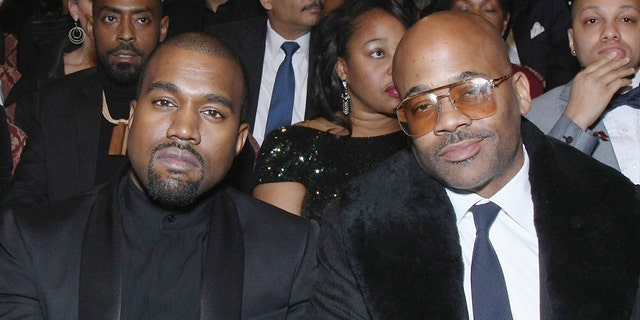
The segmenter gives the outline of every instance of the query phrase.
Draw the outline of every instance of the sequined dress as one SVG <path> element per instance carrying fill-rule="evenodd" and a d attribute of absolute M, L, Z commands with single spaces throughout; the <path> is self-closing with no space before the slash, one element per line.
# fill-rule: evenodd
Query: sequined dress
<path fill-rule="evenodd" d="M 278 182 L 299 182 L 306 187 L 306 194 L 302 209 L 302 216 L 320 221 L 323 209 L 332 199 L 336 198 L 340 189 L 346 185 L 349 180 L 366 172 L 401 149 L 409 148 L 409 141 L 402 131 L 375 137 L 353 137 L 339 136 L 307 127 L 294 125 L 272 132 L 263 143 L 255 166 L 254 179 L 255 184 Z"/>

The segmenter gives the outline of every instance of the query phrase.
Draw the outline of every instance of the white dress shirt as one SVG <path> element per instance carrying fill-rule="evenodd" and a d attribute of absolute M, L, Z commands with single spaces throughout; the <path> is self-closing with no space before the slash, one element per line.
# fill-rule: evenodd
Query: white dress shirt
<path fill-rule="evenodd" d="M 304 120 L 306 107 L 309 52 L 310 32 L 294 40 L 287 40 L 282 37 L 273 30 L 268 20 L 267 22 L 267 30 L 261 82 L 257 106 L 255 121 L 252 133 L 260 145 L 264 139 L 267 120 L 276 74 L 279 67 L 285 57 L 285 53 L 280 47 L 286 41 L 295 41 L 300 47 L 294 54 L 292 58 L 295 80 L 295 86 L 294 105 L 291 124 Z"/>
<path fill-rule="evenodd" d="M 614 151 L 621 173 L 627 177 L 635 184 L 640 184 L 640 109 L 636 109 L 624 104 L 604 114 L 603 121 L 605 127 Z M 640 82 L 640 75 L 636 74 L 631 84 L 634 88 L 638 86 Z"/>
<path fill-rule="evenodd" d="M 473 319 L 473 312 L 471 290 L 471 263 L 476 230 L 472 214 L 469 210 L 473 205 L 490 201 L 500 206 L 501 210 L 491 228 L 489 237 L 498 257 L 504 275 L 512 313 L 514 320 L 531 319 L 540 319 L 538 242 L 533 217 L 533 204 L 531 196 L 531 188 L 528 175 L 529 165 L 528 153 L 524 149 L 524 164 L 515 177 L 490 199 L 485 199 L 474 193 L 461 194 L 451 190 L 446 190 L 455 210 L 464 264 L 464 290 L 470 319 Z"/>

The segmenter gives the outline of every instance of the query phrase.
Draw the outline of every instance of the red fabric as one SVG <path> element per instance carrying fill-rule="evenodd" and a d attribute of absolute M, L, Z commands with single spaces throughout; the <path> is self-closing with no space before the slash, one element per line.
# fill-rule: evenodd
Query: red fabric
<path fill-rule="evenodd" d="M 18 41 L 16 37 L 12 34 L 4 33 L 3 35 L 5 46 L 5 60 L 4 65 L 14 68 L 17 68 L 17 47 Z"/>
<path fill-rule="evenodd" d="M 513 72 L 523 72 L 529 81 L 531 98 L 534 98 L 543 94 L 545 86 L 544 79 L 539 73 L 532 69 L 528 67 L 515 64 L 511 64 Z"/>
<path fill-rule="evenodd" d="M 9 93 L 11 89 L 20 78 L 21 76 L 19 72 L 13 67 L 5 65 L 0 65 L 0 80 L 2 83 L 2 95 L 6 98 Z"/>
<path fill-rule="evenodd" d="M 21 153 L 26 143 L 27 137 L 24 131 L 23 131 L 14 124 L 14 119 L 16 104 L 14 103 L 11 105 L 6 107 L 7 119 L 9 124 L 9 128 L 11 139 L 11 143 L 13 162 L 13 171 L 15 168 L 20 159 Z M 0 65 L 0 80 L 2 83 L 2 94 L 6 97 L 11 89 L 21 76 L 17 70 L 12 67 L 4 65 Z"/>
<path fill-rule="evenodd" d="M 11 148 L 13 161 L 13 165 L 12 174 L 15 169 L 20 159 L 22 151 L 26 144 L 27 137 L 26 133 L 14 124 L 13 120 L 13 116 L 8 115 L 11 108 L 12 114 L 15 109 L 15 103 L 7 108 L 7 119 L 9 124 L 9 128 L 11 139 Z"/>

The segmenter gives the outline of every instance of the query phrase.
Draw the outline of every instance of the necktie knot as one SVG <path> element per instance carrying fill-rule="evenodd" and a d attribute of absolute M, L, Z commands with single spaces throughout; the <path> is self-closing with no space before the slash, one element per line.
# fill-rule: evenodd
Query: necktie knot
<path fill-rule="evenodd" d="M 284 42 L 281 46 L 281 48 L 285 53 L 286 57 L 291 57 L 292 54 L 296 52 L 299 48 L 299 47 L 298 43 L 290 41 L 286 41 L 288 42 Z"/>
<path fill-rule="evenodd" d="M 619 106 L 626 105 L 636 109 L 640 109 L 640 86 L 639 86 L 623 94 L 619 94 L 614 97 L 609 104 L 606 110 L 611 110 Z"/>
<path fill-rule="evenodd" d="M 474 205 L 470 210 L 473 214 L 474 221 L 476 228 L 476 234 L 483 232 L 488 232 L 496 218 L 498 213 L 500 210 L 499 206 L 492 202 L 487 203 L 478 205 Z"/>

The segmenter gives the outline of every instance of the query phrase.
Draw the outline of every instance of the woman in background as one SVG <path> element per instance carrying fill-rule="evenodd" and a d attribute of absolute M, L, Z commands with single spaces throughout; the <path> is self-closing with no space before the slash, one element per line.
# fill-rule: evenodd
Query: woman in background
<path fill-rule="evenodd" d="M 267 137 L 262 145 L 255 169 L 254 180 L 257 185 L 253 191 L 253 196 L 298 215 L 321 221 L 322 211 L 328 202 L 337 196 L 340 189 L 351 179 L 367 171 L 399 150 L 409 147 L 408 141 L 401 130 L 394 115 L 394 109 L 400 100 L 392 80 L 391 69 L 396 46 L 414 19 L 394 0 L 357 1 L 348 2 L 325 17 L 313 32 L 312 45 L 318 46 L 315 52 L 322 52 L 309 76 L 319 78 L 319 86 L 311 90 L 318 116 L 310 120 L 276 130 Z"/>

